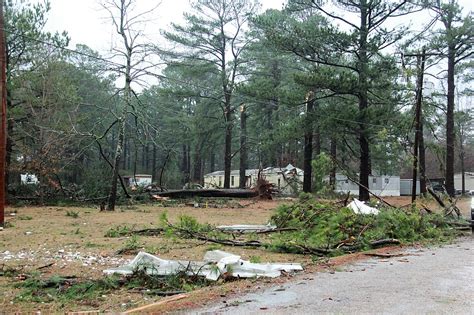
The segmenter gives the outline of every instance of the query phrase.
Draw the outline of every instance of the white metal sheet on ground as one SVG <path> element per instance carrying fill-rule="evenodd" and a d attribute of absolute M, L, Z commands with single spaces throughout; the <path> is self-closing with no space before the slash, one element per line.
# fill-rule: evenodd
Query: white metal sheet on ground
<path fill-rule="evenodd" d="M 237 278 L 260 277 L 276 277 L 280 276 L 282 271 L 288 272 L 304 270 L 300 264 L 292 264 L 268 263 L 264 264 L 258 263 L 252 263 L 248 261 L 242 260 L 240 256 L 218 250 L 206 252 L 203 262 L 195 261 L 188 261 L 166 260 L 144 252 L 140 252 L 130 263 L 117 268 L 103 270 L 107 274 L 116 274 L 129 275 L 137 270 L 141 270 L 151 275 L 159 275 L 164 276 L 184 272 L 191 275 L 199 275 L 205 277 L 210 280 L 216 281 L 222 275 L 228 273 L 232 276 Z"/>

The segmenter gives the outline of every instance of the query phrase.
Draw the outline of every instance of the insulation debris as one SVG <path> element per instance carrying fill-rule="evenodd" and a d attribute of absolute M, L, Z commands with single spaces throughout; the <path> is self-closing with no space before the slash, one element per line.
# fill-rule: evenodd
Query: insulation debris
<path fill-rule="evenodd" d="M 362 202 L 357 199 L 354 199 L 348 206 L 348 208 L 352 210 L 356 213 L 361 214 L 372 214 L 376 215 L 379 214 L 379 210 L 375 208 L 368 206 Z"/>
<path fill-rule="evenodd" d="M 275 278 L 280 276 L 282 271 L 286 272 L 299 271 L 304 270 L 300 264 L 292 264 L 268 263 L 264 264 L 260 263 L 252 263 L 246 260 L 242 260 L 240 256 L 218 250 L 205 252 L 204 261 L 188 261 L 166 260 L 145 252 L 140 252 L 130 263 L 117 268 L 104 270 L 104 274 L 114 274 L 129 275 L 137 271 L 144 271 L 150 275 L 166 276 L 181 272 L 185 272 L 190 275 L 197 275 L 202 276 L 209 280 L 216 281 L 223 275 L 230 276 L 237 278 L 262 277 L 268 277 Z"/>

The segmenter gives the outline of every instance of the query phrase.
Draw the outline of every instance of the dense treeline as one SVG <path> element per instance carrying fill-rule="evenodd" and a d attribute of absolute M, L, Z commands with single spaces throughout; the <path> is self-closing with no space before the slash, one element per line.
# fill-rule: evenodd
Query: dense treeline
<path fill-rule="evenodd" d="M 426 170 L 421 170 L 421 176 L 445 177 L 448 192 L 454 194 L 453 172 L 474 169 L 474 152 L 471 96 L 473 23 L 471 13 L 465 13 L 455 1 L 330 1 L 290 0 L 283 9 L 258 13 L 258 2 L 251 0 L 196 0 L 182 22 L 162 31 L 163 43 L 148 43 L 138 29 L 142 22 L 132 0 L 110 0 L 98 1 L 109 11 L 121 42 L 114 50 L 117 55 L 107 58 L 81 44 L 73 50 L 66 48 L 70 39 L 66 33 L 48 33 L 44 29 L 50 7 L 48 2 L 37 4 L 13 0 L 6 2 L 7 75 L 9 112 L 7 154 L 9 194 L 12 198 L 28 188 L 19 184 L 19 174 L 30 173 L 39 176 L 41 197 L 61 196 L 87 199 L 109 196 L 108 207 L 113 210 L 117 191 L 121 194 L 121 175 L 150 174 L 160 187 L 179 188 L 186 183 L 202 183 L 204 174 L 218 170 L 225 170 L 224 187 L 230 186 L 230 172 L 243 163 L 249 168 L 293 165 L 303 168 L 323 152 L 332 158 L 334 171 L 359 175 L 361 199 L 368 200 L 368 176 L 373 173 L 394 174 L 406 173 L 413 164 L 414 112 L 422 48 L 426 51 L 421 127 L 424 140 L 418 150 L 426 153 Z M 421 32 L 410 28 L 406 20 L 429 17 Z M 242 138 L 241 118 L 246 118 L 246 129 Z M 151 79 L 158 80 L 156 86 L 145 85 Z"/>

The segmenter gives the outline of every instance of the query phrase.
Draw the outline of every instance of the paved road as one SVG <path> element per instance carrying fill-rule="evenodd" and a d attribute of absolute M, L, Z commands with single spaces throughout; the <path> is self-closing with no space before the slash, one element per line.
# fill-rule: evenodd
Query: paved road
<path fill-rule="evenodd" d="M 452 245 L 448 245 L 438 248 L 412 249 L 406 251 L 407 256 L 384 259 L 372 259 L 354 264 L 334 273 L 317 273 L 309 276 L 305 280 L 266 289 L 264 291 L 235 298 L 211 307 L 193 312 L 201 314 L 227 313 L 232 314 L 310 314 L 332 313 L 341 314 L 474 314 L 474 238 L 467 238 Z"/>

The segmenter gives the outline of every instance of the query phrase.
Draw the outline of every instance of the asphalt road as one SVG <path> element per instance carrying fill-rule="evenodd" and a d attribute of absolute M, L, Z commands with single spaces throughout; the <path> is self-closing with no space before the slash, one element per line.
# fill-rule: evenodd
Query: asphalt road
<path fill-rule="evenodd" d="M 474 237 L 463 239 L 454 244 L 438 247 L 406 250 L 403 257 L 375 258 L 349 265 L 334 273 L 329 272 L 310 274 L 304 280 L 266 289 L 262 291 L 221 302 L 208 308 L 190 312 L 201 314 L 318 314 L 326 313 L 347 314 L 474 314 Z"/>

